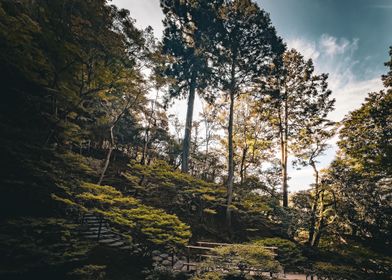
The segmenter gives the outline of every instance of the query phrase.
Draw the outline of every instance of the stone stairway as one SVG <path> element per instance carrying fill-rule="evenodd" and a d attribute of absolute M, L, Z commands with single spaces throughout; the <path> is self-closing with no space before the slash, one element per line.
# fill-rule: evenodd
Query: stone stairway
<path fill-rule="evenodd" d="M 120 233 L 114 231 L 106 220 L 101 216 L 95 214 L 89 213 L 84 213 L 80 218 L 80 235 L 84 238 L 94 240 L 100 244 L 119 249 L 124 250 L 135 252 L 137 250 L 136 246 L 133 246 L 130 240 L 125 236 Z"/>

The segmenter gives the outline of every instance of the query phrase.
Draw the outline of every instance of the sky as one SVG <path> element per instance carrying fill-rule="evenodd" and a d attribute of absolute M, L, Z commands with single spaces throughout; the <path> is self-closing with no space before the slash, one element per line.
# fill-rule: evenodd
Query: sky
<path fill-rule="evenodd" d="M 257 0 L 258 5 L 268 12 L 279 36 L 283 38 L 289 48 L 294 48 L 301 52 L 306 58 L 310 58 L 314 61 L 316 73 L 329 73 L 329 86 L 336 100 L 335 111 L 328 116 L 335 121 L 340 121 L 347 113 L 360 107 L 368 92 L 382 90 L 382 84 L 380 76 L 387 71 L 383 63 L 388 60 L 388 50 L 392 43 L 392 0 Z M 163 29 L 162 21 L 163 15 L 159 5 L 159 0 L 113 0 L 112 3 L 119 7 L 128 9 L 131 15 L 136 21 L 138 28 L 153 27 L 156 37 L 161 38 Z M 289 173 L 290 179 L 289 184 L 291 192 L 309 188 L 309 184 L 313 183 L 313 174 L 311 168 L 304 168 L 300 170 L 290 168 Z M 320 160 L 319 167 L 325 169 L 335 156 L 337 136 L 330 141 L 331 147 Z M 185 118 L 186 100 L 176 102 L 170 109 L 170 113 L 178 115 L 180 119 Z M 194 115 L 196 119 L 201 108 L 201 102 L 197 97 Z"/>

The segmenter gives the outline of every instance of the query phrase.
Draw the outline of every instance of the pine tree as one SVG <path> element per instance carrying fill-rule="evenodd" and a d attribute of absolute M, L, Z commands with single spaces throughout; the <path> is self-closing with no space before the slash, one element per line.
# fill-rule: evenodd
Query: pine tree
<path fill-rule="evenodd" d="M 206 34 L 209 25 L 213 25 L 210 10 L 210 4 L 206 1 L 182 1 L 178 0 L 172 1 L 165 1 L 161 0 L 161 5 L 165 15 L 164 24 L 163 53 L 169 56 L 168 63 L 165 74 L 173 80 L 169 90 L 169 98 L 176 98 L 184 96 L 188 96 L 188 102 L 184 136 L 183 143 L 181 169 L 184 172 L 188 172 L 189 166 L 189 159 L 194 103 L 196 92 L 203 95 L 203 91 L 210 84 L 211 78 L 211 70 L 208 64 L 208 59 L 206 55 L 206 49 L 208 38 Z"/>
<path fill-rule="evenodd" d="M 217 10 L 217 22 L 214 27 L 216 31 L 216 40 L 215 47 L 212 51 L 212 56 L 217 78 L 222 90 L 229 97 L 229 118 L 227 127 L 228 133 L 228 167 L 227 190 L 227 205 L 226 216 L 229 229 L 231 226 L 231 206 L 233 198 L 234 166 L 234 152 L 233 133 L 234 107 L 235 99 L 242 93 L 246 91 L 251 91 L 255 86 L 261 77 L 267 74 L 267 66 L 284 51 L 284 45 L 271 24 L 268 14 L 266 13 L 250 0 L 237 0 L 233 1 L 225 1 Z"/>

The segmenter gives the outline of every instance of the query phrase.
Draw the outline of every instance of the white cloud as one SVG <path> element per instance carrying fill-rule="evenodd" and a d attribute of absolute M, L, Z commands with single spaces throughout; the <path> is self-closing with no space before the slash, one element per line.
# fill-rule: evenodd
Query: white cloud
<path fill-rule="evenodd" d="M 367 80 L 360 81 L 356 80 L 352 81 L 335 89 L 334 96 L 336 99 L 336 110 L 332 113 L 330 117 L 335 120 L 341 120 L 347 113 L 356 109 L 360 107 L 369 92 L 379 91 L 383 86 L 380 78 L 378 77 Z"/>
<path fill-rule="evenodd" d="M 334 56 L 338 54 L 344 54 L 348 52 L 349 51 L 351 52 L 357 50 L 358 46 L 358 39 L 355 39 L 351 42 L 345 38 L 341 38 L 339 39 L 330 35 L 326 34 L 323 34 L 320 39 L 319 44 L 322 52 L 324 52 L 328 55 L 330 56 Z"/>
<path fill-rule="evenodd" d="M 293 48 L 297 50 L 300 50 L 303 56 L 307 59 L 312 58 L 310 59 L 315 60 L 320 56 L 320 52 L 317 49 L 316 43 L 298 38 L 294 38 L 294 39 L 289 41 L 288 44 L 289 48 Z"/>

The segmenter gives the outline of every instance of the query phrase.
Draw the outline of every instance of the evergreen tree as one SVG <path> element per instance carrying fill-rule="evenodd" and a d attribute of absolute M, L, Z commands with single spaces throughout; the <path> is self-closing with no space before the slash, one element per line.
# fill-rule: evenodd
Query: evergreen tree
<path fill-rule="evenodd" d="M 266 91 L 270 93 L 263 98 L 264 104 L 261 108 L 268 112 L 271 125 L 275 129 L 281 156 L 281 177 L 283 196 L 283 206 L 288 207 L 288 158 L 290 145 L 294 145 L 301 135 L 300 130 L 307 131 L 324 122 L 329 112 L 333 110 L 334 100 L 330 98 L 331 92 L 327 87 L 327 80 L 328 76 L 325 74 L 315 75 L 312 60 L 305 61 L 301 54 L 294 50 L 290 50 L 284 54 L 282 66 L 276 65 L 275 74 L 270 77 L 266 83 Z"/>
<path fill-rule="evenodd" d="M 249 0 L 237 0 L 233 1 L 225 1 L 217 10 L 216 37 L 215 47 L 212 51 L 212 57 L 217 78 L 222 90 L 229 97 L 229 117 L 227 126 L 228 134 L 228 167 L 227 190 L 227 209 L 226 213 L 228 226 L 231 227 L 231 206 L 233 198 L 234 166 L 234 151 L 233 134 L 234 106 L 235 100 L 238 96 L 246 91 L 251 91 L 255 86 L 260 78 L 267 74 L 267 66 L 284 51 L 284 45 L 279 37 L 276 36 L 276 31 L 272 25 L 268 15 L 254 3 Z"/>
<path fill-rule="evenodd" d="M 173 80 L 169 90 L 169 98 L 185 96 L 188 96 L 188 101 L 182 152 L 181 170 L 188 173 L 189 167 L 189 157 L 190 149 L 194 102 L 197 89 L 199 94 L 203 95 L 203 90 L 208 87 L 211 79 L 211 70 L 208 64 L 208 59 L 206 55 L 206 46 L 209 39 L 206 35 L 209 25 L 214 25 L 209 6 L 212 5 L 205 1 L 166 1 L 162 0 L 161 5 L 165 15 L 164 24 L 163 53 L 169 56 L 168 61 L 169 63 L 166 69 L 165 74 Z"/>

